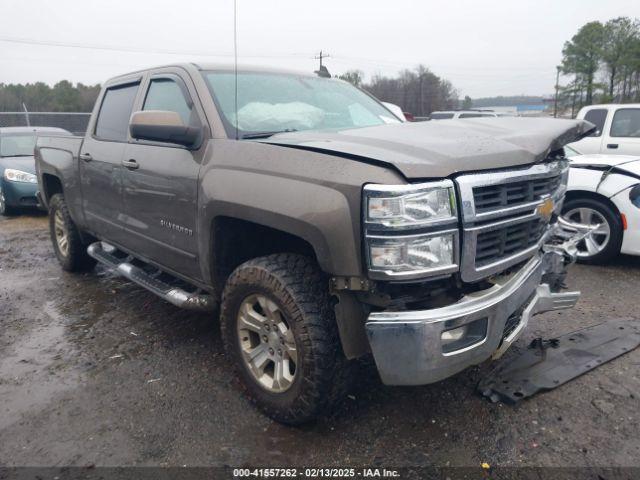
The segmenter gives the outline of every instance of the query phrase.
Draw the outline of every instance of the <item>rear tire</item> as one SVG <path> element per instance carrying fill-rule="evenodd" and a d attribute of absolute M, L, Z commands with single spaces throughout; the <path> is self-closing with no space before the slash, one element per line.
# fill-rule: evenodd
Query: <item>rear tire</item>
<path fill-rule="evenodd" d="M 593 198 L 574 198 L 564 203 L 562 216 L 569 221 L 600 226 L 597 231 L 603 233 L 595 233 L 578 244 L 578 262 L 588 264 L 604 264 L 620 253 L 623 236 L 623 225 L 619 214 L 606 203 Z"/>
<path fill-rule="evenodd" d="M 276 421 L 287 424 L 299 424 L 313 420 L 342 399 L 341 392 L 345 392 L 344 383 L 349 381 L 344 374 L 346 360 L 342 352 L 334 313 L 330 298 L 327 279 L 311 259 L 296 254 L 277 254 L 251 260 L 241 265 L 229 276 L 223 293 L 221 308 L 221 328 L 226 350 L 234 364 L 248 397 L 261 410 Z M 277 376 L 281 352 L 287 360 L 285 373 Z M 283 344 L 283 351 L 278 350 L 279 341 Z"/>
<path fill-rule="evenodd" d="M 97 262 L 87 254 L 86 246 L 83 242 L 78 228 L 71 218 L 66 204 L 62 194 L 54 194 L 49 201 L 49 223 L 51 239 L 53 244 L 54 251 L 59 262 L 63 269 L 70 272 L 78 272 L 92 269 Z"/>

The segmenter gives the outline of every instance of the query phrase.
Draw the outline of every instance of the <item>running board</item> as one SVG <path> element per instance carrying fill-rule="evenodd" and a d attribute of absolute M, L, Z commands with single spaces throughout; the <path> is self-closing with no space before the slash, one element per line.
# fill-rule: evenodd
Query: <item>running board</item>
<path fill-rule="evenodd" d="M 88 247 L 87 252 L 94 259 L 131 281 L 143 287 L 172 304 L 185 309 L 201 311 L 211 311 L 215 309 L 216 303 L 212 295 L 203 292 L 195 287 L 193 292 L 188 291 L 183 287 L 190 287 L 190 285 L 157 268 L 148 265 L 132 256 L 126 254 L 108 243 L 99 241 L 92 244 Z M 149 268 L 154 268 L 150 273 Z M 183 284 L 179 286 L 174 283 Z"/>

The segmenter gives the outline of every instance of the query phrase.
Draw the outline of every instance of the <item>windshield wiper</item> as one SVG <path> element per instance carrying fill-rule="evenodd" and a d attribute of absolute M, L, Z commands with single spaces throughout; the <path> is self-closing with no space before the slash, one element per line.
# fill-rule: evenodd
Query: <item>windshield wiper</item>
<path fill-rule="evenodd" d="M 285 133 L 298 131 L 295 129 L 283 129 L 285 130 L 273 131 L 257 132 L 245 134 L 241 136 L 241 139 L 253 139 L 268 138 L 272 136 L 281 133 Z"/>

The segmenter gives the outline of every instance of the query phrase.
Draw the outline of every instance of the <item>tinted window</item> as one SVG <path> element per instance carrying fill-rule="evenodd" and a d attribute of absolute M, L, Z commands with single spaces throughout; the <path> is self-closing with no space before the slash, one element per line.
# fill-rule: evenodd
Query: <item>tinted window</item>
<path fill-rule="evenodd" d="M 615 113 L 611 128 L 611 137 L 640 137 L 640 109 L 620 109 Z"/>
<path fill-rule="evenodd" d="M 459 115 L 459 119 L 468 118 L 488 117 L 492 117 L 493 115 L 477 113 L 463 113 Z"/>
<path fill-rule="evenodd" d="M 607 115 L 607 109 L 593 109 L 588 111 L 585 115 L 585 119 L 597 126 L 596 130 L 589 136 L 595 137 L 599 137 L 602 133 Z"/>
<path fill-rule="evenodd" d="M 177 112 L 181 117 L 184 124 L 188 125 L 192 124 L 191 119 L 192 108 L 189 105 L 179 85 L 174 80 L 168 79 L 156 79 L 151 82 L 144 104 L 143 110 L 160 110 Z"/>
<path fill-rule="evenodd" d="M 26 135 L 18 135 L 4 136 L 0 137 L 0 157 L 19 156 L 34 156 L 34 149 L 36 141 L 36 136 L 31 134 Z"/>
<path fill-rule="evenodd" d="M 429 117 L 433 120 L 446 119 L 452 119 L 454 115 L 453 113 L 432 113 Z"/>
<path fill-rule="evenodd" d="M 139 84 L 134 84 L 125 86 L 110 88 L 106 91 L 99 113 L 96 125 L 95 133 L 100 139 L 116 141 L 126 141 L 129 122 L 132 111 L 133 105 Z"/>

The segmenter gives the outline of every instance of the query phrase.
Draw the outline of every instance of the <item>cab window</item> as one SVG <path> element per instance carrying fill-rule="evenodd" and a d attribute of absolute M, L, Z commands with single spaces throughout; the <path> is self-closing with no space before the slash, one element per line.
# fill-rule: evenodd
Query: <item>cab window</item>
<path fill-rule="evenodd" d="M 150 84 L 144 104 L 143 110 L 155 110 L 172 111 L 178 113 L 185 125 L 193 125 L 195 121 L 193 109 L 191 103 L 187 101 L 180 86 L 173 79 L 161 78 L 159 79 L 153 79 Z"/>
<path fill-rule="evenodd" d="M 95 134 L 99 139 L 113 141 L 126 142 L 127 140 L 129 121 L 139 85 L 138 83 L 109 88 L 105 92 L 96 123 Z"/>
<path fill-rule="evenodd" d="M 613 137 L 629 137 L 640 138 L 640 109 L 618 109 L 613 118 L 610 136 Z"/>
<path fill-rule="evenodd" d="M 602 134 L 607 116 L 607 109 L 591 109 L 586 112 L 584 119 L 592 123 L 596 126 L 596 130 L 588 136 L 594 137 L 598 137 Z"/>

